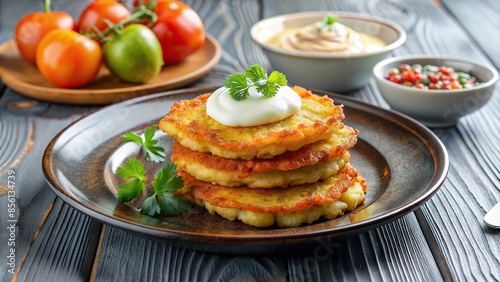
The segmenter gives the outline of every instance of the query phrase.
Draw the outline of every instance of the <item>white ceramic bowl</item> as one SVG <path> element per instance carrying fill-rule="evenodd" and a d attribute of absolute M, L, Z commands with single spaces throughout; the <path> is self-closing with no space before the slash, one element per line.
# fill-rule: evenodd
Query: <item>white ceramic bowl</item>
<path fill-rule="evenodd" d="M 372 71 L 382 96 L 392 109 L 399 111 L 418 120 L 429 127 L 442 127 L 455 125 L 460 118 L 477 110 L 484 106 L 490 99 L 494 91 L 495 85 L 499 78 L 498 72 L 491 66 L 477 61 L 441 56 L 417 55 L 410 55 L 391 58 L 386 59 L 376 64 Z M 469 72 L 483 83 L 470 88 L 452 90 L 423 90 L 409 87 L 397 84 L 386 79 L 388 73 L 391 68 L 396 68 L 405 63 L 411 65 L 415 64 L 453 67 L 457 71 Z"/>
<path fill-rule="evenodd" d="M 290 84 L 299 85 L 306 88 L 311 88 L 343 93 L 358 89 L 364 86 L 371 77 L 371 70 L 376 63 L 387 57 L 389 53 L 404 43 L 406 39 L 406 33 L 402 27 L 390 21 L 370 15 L 338 12 L 328 12 L 307 12 L 282 15 L 264 19 L 254 24 L 251 29 L 251 36 L 262 48 L 274 70 L 282 71 L 287 77 Z M 286 29 L 303 27 L 322 20 L 327 15 L 337 16 L 341 23 L 357 31 L 378 37 L 388 43 L 383 48 L 366 53 L 358 54 L 326 53 L 320 52 L 292 51 L 267 43 L 269 39 Z"/>

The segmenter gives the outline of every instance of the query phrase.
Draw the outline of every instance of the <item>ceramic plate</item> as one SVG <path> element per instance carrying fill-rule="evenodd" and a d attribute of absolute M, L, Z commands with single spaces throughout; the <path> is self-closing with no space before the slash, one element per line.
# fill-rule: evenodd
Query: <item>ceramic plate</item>
<path fill-rule="evenodd" d="M 149 126 L 156 123 L 167 113 L 174 102 L 215 90 L 211 88 L 195 88 L 162 93 L 136 98 L 104 108 L 79 120 L 68 127 L 55 137 L 48 146 L 43 156 L 43 170 L 48 182 L 56 194 L 74 208 L 106 224 L 152 238 L 167 240 L 173 244 L 198 250 L 217 252 L 240 253 L 259 253 L 306 246 L 318 240 L 347 236 L 362 232 L 396 219 L 420 206 L 434 194 L 445 180 L 449 164 L 446 148 L 432 132 L 417 122 L 398 113 L 385 110 L 343 96 L 315 90 L 319 94 L 328 94 L 338 103 L 343 103 L 346 116 L 345 123 L 358 129 L 360 133 L 357 145 L 351 151 L 351 161 L 367 180 L 368 190 L 365 203 L 354 211 L 334 220 L 320 221 L 314 224 L 288 229 L 268 228 L 261 229 L 248 226 L 240 222 L 232 222 L 210 214 L 201 208 L 193 207 L 187 214 L 154 218 L 139 213 L 134 204 L 123 204 L 117 200 L 116 195 L 118 180 L 114 172 L 128 157 L 135 156 L 141 159 L 140 146 L 121 141 L 121 135 L 131 131 L 141 134 Z M 168 151 L 172 143 L 171 138 L 158 130 L 155 136 Z M 147 163 L 149 180 L 161 168 L 161 164 Z"/>
<path fill-rule="evenodd" d="M 54 85 L 44 78 L 35 66 L 30 64 L 21 57 L 13 39 L 0 46 L 0 77 L 7 86 L 20 93 L 36 99 L 57 103 L 91 105 L 109 104 L 125 100 L 130 98 L 177 88 L 193 82 L 206 74 L 216 66 L 221 56 L 221 48 L 218 42 L 211 36 L 207 36 L 206 43 L 203 48 L 194 53 L 185 60 L 177 64 L 164 66 L 159 74 L 146 84 L 133 84 L 124 82 L 114 76 L 103 66 L 95 80 L 86 86 L 75 89 L 60 88 Z"/>

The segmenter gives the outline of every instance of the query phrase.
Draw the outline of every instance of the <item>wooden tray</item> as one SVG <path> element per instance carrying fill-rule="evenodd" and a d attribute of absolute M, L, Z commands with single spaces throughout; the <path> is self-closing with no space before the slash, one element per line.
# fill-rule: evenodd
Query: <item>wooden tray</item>
<path fill-rule="evenodd" d="M 177 88 L 190 83 L 200 78 L 209 72 L 219 62 L 221 55 L 221 48 L 218 42 L 212 37 L 207 35 L 206 43 L 203 48 L 199 50 L 180 63 L 163 67 L 160 74 L 147 83 L 143 84 L 134 84 L 125 82 L 110 74 L 106 67 L 102 67 L 96 79 L 84 87 L 72 89 L 62 88 L 56 86 L 43 77 L 36 67 L 23 59 L 19 53 L 14 39 L 0 45 L 0 77 L 8 87 L 26 96 L 50 102 L 69 104 L 92 105 L 98 105 L 109 104 L 125 100 L 130 98 Z"/>

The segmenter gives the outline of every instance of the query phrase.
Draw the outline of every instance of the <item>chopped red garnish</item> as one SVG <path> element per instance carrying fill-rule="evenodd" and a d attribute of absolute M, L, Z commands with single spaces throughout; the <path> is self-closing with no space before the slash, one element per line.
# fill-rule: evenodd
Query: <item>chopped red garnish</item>
<path fill-rule="evenodd" d="M 427 65 L 423 67 L 419 64 L 411 66 L 408 64 L 402 64 L 397 68 L 391 68 L 388 73 L 386 79 L 398 84 L 419 89 L 431 89 L 436 90 L 440 89 L 444 90 L 468 88 L 473 86 L 479 83 L 476 78 L 467 73 L 459 71 L 455 71 L 453 67 Z"/>

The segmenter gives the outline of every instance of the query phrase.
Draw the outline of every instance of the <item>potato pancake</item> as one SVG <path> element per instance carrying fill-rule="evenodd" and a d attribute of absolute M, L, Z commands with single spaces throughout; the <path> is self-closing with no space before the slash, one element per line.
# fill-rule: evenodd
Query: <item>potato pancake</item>
<path fill-rule="evenodd" d="M 217 214 L 229 220 L 240 220 L 247 224 L 258 227 L 266 227 L 276 225 L 282 228 L 299 226 L 305 223 L 310 224 L 322 217 L 326 219 L 333 219 L 344 214 L 345 211 L 351 211 L 363 203 L 365 199 L 366 185 L 364 179 L 357 173 L 353 167 L 348 164 L 338 175 L 317 183 L 282 189 L 260 189 L 238 188 L 228 188 L 201 183 L 185 173 L 181 174 L 189 184 L 175 194 L 185 197 L 192 202 L 204 207 L 212 214 Z"/>
<path fill-rule="evenodd" d="M 171 156 L 171 160 L 177 164 L 186 162 L 199 163 L 201 166 L 222 171 L 235 172 L 241 177 L 253 172 L 263 172 L 271 170 L 278 170 L 285 171 L 297 169 L 304 166 L 313 165 L 321 161 L 327 161 L 340 158 L 345 154 L 345 151 L 351 148 L 356 144 L 357 140 L 358 131 L 350 127 L 340 124 L 333 135 L 327 140 L 323 140 L 310 144 L 306 145 L 295 151 L 288 151 L 271 159 L 254 159 L 250 160 L 232 159 L 228 159 L 207 153 L 203 153 L 191 150 L 174 141 Z"/>
<path fill-rule="evenodd" d="M 348 163 L 334 176 L 319 182 L 308 184 L 293 186 L 286 188 L 271 188 L 267 189 L 249 188 L 244 186 L 240 187 L 226 187 L 198 180 L 184 171 L 178 169 L 178 173 L 184 181 L 184 187 L 176 192 L 176 195 L 184 197 L 193 202 L 194 199 L 202 200 L 206 201 L 215 206 L 240 209 L 262 213 L 289 212 L 295 211 L 316 205 L 323 205 L 331 202 L 339 198 L 356 177 L 358 173 L 354 167 Z"/>
<path fill-rule="evenodd" d="M 281 171 L 279 170 L 272 170 L 261 172 L 238 173 L 238 172 L 225 171 L 204 167 L 201 163 L 186 161 L 182 161 L 177 164 L 178 168 L 183 170 L 199 180 L 223 186 L 229 187 L 246 186 L 250 188 L 284 188 L 289 186 L 313 183 L 319 180 L 323 180 L 336 174 L 350 159 L 350 155 L 347 151 L 342 158 L 326 161 L 321 161 L 313 165 L 304 166 L 294 170 Z"/>
<path fill-rule="evenodd" d="M 340 123 L 344 117 L 342 105 L 335 105 L 332 99 L 326 96 L 318 96 L 303 88 L 296 86 L 292 88 L 300 95 L 302 102 L 302 107 L 297 113 L 281 121 L 258 126 L 246 127 L 227 127 L 206 115 L 206 101 L 211 94 L 209 93 L 201 95 L 191 100 L 184 100 L 173 104 L 169 113 L 160 120 L 159 128 L 184 146 L 192 150 L 202 152 L 209 152 L 218 156 L 230 159 L 244 159 L 248 160 L 256 158 L 268 159 L 288 151 L 295 151 L 303 146 L 321 140 L 329 139 L 334 132 L 344 124 Z"/>
<path fill-rule="evenodd" d="M 353 147 L 357 140 L 357 130 L 343 125 L 330 139 L 309 144 L 295 151 L 288 151 L 271 159 L 255 159 L 251 160 L 227 159 L 207 153 L 193 151 L 174 141 L 172 149 L 171 160 L 176 164 L 178 168 L 185 171 L 200 180 L 230 187 L 246 185 L 251 188 L 263 188 L 284 187 L 315 182 L 333 175 L 349 161 L 347 150 Z"/>

